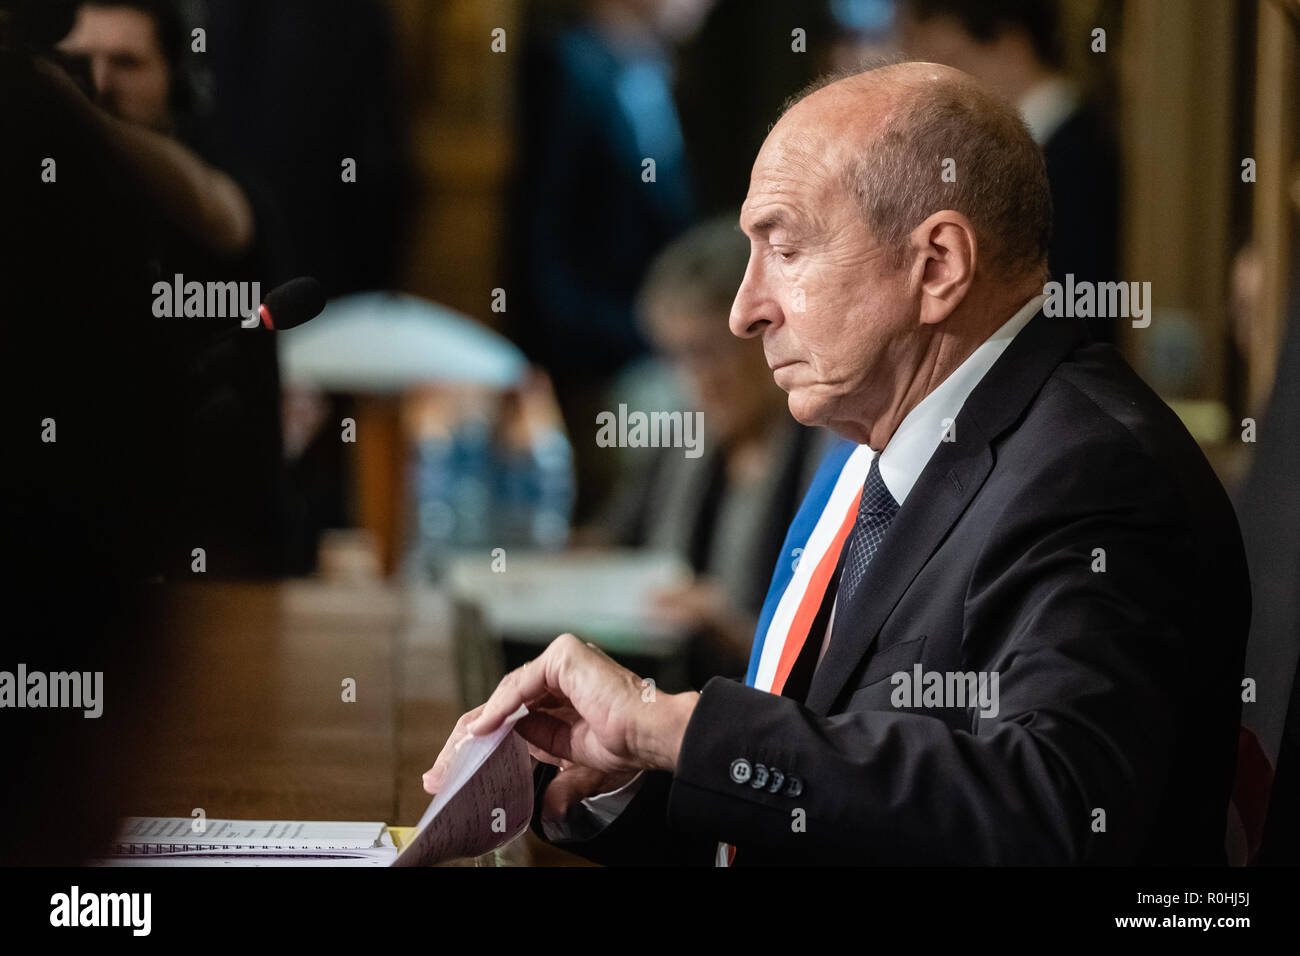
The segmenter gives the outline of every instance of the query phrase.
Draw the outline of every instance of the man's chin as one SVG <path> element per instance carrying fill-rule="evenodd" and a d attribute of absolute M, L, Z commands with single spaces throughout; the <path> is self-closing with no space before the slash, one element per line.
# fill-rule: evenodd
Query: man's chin
<path fill-rule="evenodd" d="M 788 408 L 793 418 L 801 424 L 814 427 L 824 425 L 826 421 L 826 416 L 823 404 L 801 393 L 802 390 L 796 389 L 789 393 L 787 402 Z"/>

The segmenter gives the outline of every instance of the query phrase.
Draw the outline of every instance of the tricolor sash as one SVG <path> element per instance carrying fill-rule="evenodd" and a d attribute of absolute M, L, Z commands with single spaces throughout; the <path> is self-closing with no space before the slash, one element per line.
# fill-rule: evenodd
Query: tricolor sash
<path fill-rule="evenodd" d="M 856 516 L 863 485 L 875 454 L 868 446 L 842 441 L 831 448 L 822 462 L 788 532 L 759 618 L 746 679 L 747 685 L 779 695 L 809 635 L 809 631 L 826 594 L 826 590 Z"/>
<path fill-rule="evenodd" d="M 856 518 L 860 497 L 875 453 L 870 447 L 843 440 L 828 450 L 788 531 L 777 562 L 757 626 L 745 684 L 780 695 L 794 665 L 808 640 L 821 640 L 823 636 L 809 633 L 824 599 L 845 542 Z M 735 848 L 720 842 L 717 857 L 717 865 L 728 866 L 734 858 Z"/>

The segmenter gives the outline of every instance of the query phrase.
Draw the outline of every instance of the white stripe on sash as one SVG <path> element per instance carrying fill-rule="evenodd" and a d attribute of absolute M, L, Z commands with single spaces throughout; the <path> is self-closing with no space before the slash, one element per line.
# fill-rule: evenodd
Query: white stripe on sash
<path fill-rule="evenodd" d="M 777 669 L 795 616 L 803 596 L 809 587 L 811 576 L 832 543 L 855 496 L 864 484 L 875 453 L 867 444 L 858 446 L 845 461 L 833 491 L 799 557 L 799 563 L 777 606 L 765 637 L 755 681 L 756 688 L 771 692 Z M 790 555 L 782 555 L 781 560 L 788 560 Z"/>

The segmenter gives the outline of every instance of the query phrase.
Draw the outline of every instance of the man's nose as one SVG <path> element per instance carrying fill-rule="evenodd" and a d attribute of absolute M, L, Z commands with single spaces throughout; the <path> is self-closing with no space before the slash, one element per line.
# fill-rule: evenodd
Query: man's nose
<path fill-rule="evenodd" d="M 107 99 L 111 98 L 113 92 L 111 88 L 114 84 L 111 65 L 106 56 L 92 56 L 90 63 L 90 72 L 97 98 Z"/>
<path fill-rule="evenodd" d="M 752 338 L 762 334 L 766 326 L 779 322 L 781 315 L 778 305 L 759 280 L 751 263 L 734 300 L 729 318 L 729 329 L 738 338 Z"/>

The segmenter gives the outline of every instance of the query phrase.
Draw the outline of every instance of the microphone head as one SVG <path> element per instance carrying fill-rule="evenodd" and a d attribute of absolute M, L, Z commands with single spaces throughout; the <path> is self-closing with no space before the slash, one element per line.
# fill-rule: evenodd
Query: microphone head
<path fill-rule="evenodd" d="M 277 330 L 287 330 L 302 324 L 317 316 L 325 308 L 326 298 L 324 289 L 319 281 L 312 277 L 299 277 L 280 285 L 267 294 L 259 310 L 265 327 Z"/>

